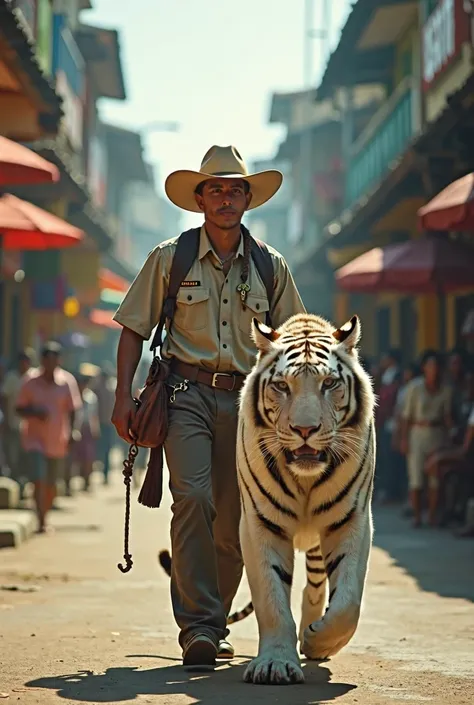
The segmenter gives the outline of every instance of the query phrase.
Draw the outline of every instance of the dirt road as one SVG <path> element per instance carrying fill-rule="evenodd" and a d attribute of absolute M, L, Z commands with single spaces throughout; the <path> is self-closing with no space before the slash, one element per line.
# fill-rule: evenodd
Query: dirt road
<path fill-rule="evenodd" d="M 306 684 L 281 688 L 248 685 L 241 682 L 245 661 L 256 653 L 257 633 L 254 615 L 231 629 L 238 656 L 232 665 L 223 665 L 210 674 L 187 674 L 182 668 L 170 606 L 168 581 L 156 562 L 157 549 L 168 545 L 169 502 L 160 510 L 148 510 L 132 502 L 132 551 L 135 564 L 130 574 L 123 576 L 115 567 L 122 554 L 122 489 L 117 472 L 111 488 L 98 487 L 91 496 L 59 500 L 60 510 L 54 512 L 55 535 L 36 537 L 19 549 L 0 552 L 0 585 L 20 587 L 18 591 L 0 589 L 0 699 L 25 705 L 32 703 L 98 703 L 157 702 L 167 705 L 198 703 L 205 705 L 273 703 L 297 705 L 332 702 L 377 705 L 399 701 L 427 702 L 436 705 L 474 704 L 474 542 L 457 541 L 444 532 L 424 530 L 413 532 L 394 512 L 384 511 L 376 515 L 376 534 L 362 623 L 353 641 L 340 655 L 323 665 L 305 664 Z M 299 559 L 293 610 L 298 614 L 303 573 Z M 250 595 L 244 581 L 235 604 L 242 607 Z"/>

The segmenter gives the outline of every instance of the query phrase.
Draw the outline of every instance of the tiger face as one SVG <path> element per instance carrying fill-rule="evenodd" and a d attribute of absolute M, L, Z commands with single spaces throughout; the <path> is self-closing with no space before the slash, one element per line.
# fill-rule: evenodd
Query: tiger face
<path fill-rule="evenodd" d="M 255 320 L 253 334 L 260 355 L 255 371 L 259 388 L 257 415 L 261 431 L 261 442 L 274 457 L 283 453 L 290 470 L 296 474 L 306 476 L 321 473 L 332 463 L 343 461 L 357 450 L 361 439 L 357 427 L 365 406 L 368 413 L 372 412 L 371 387 L 368 377 L 359 364 L 355 347 L 360 339 L 360 322 L 356 315 L 343 328 L 337 329 L 319 316 L 299 315 L 290 319 L 277 332 Z"/>

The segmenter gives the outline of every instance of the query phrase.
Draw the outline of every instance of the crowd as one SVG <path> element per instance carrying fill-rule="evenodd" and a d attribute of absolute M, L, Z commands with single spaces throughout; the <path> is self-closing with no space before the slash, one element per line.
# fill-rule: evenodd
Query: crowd
<path fill-rule="evenodd" d="M 47 530 L 47 515 L 53 507 L 59 481 L 63 481 L 65 495 L 71 496 L 71 480 L 74 474 L 80 476 L 84 492 L 89 490 L 92 471 L 95 464 L 100 463 L 104 483 L 108 484 L 110 467 L 110 453 L 115 440 L 115 431 L 110 421 L 114 403 L 116 382 L 113 367 L 106 363 L 100 368 L 88 363 L 81 364 L 75 375 L 61 367 L 61 346 L 55 342 L 49 342 L 42 349 L 38 367 L 34 351 L 26 349 L 19 354 L 15 365 L 10 370 L 0 369 L 0 474 L 9 476 L 18 482 L 22 498 L 27 484 L 32 483 L 34 488 L 33 498 L 38 518 L 39 533 Z"/>
<path fill-rule="evenodd" d="M 377 364 L 365 361 L 373 377 L 378 401 L 376 417 L 378 452 L 374 493 L 374 500 L 380 504 L 397 503 L 404 505 L 403 514 L 412 518 L 414 527 L 420 527 L 425 517 L 430 527 L 454 527 L 458 536 L 474 536 L 474 527 L 466 522 L 470 499 L 474 502 L 474 360 L 461 349 L 454 349 L 446 356 L 434 350 L 425 351 L 418 365 L 402 366 L 400 351 L 391 349 Z"/>
<path fill-rule="evenodd" d="M 374 502 L 381 504 L 400 504 L 405 516 L 412 518 L 414 527 L 421 527 L 425 515 L 430 526 L 454 526 L 460 536 L 474 536 L 473 524 L 464 525 L 470 500 L 474 501 L 474 360 L 462 350 L 453 350 L 446 356 L 429 349 L 422 356 L 419 364 L 402 365 L 400 352 L 394 349 L 385 354 L 378 364 L 365 359 L 364 363 L 372 375 L 378 400 L 376 419 L 378 452 L 374 492 Z M 9 476 L 18 481 L 22 497 L 28 483 L 32 482 L 40 533 L 46 530 L 46 518 L 53 505 L 59 480 L 63 480 L 65 496 L 71 496 L 71 480 L 74 475 L 81 477 L 83 491 L 89 491 L 93 467 L 100 467 L 105 485 L 109 479 L 111 449 L 120 443 L 111 422 L 116 382 L 113 365 L 105 362 L 101 368 L 84 362 L 75 375 L 61 367 L 61 346 L 54 341 L 43 346 L 39 362 L 32 350 L 24 350 L 18 356 L 15 366 L 8 370 L 0 364 L 0 474 Z M 138 464 L 145 466 L 146 459 L 140 457 Z"/>

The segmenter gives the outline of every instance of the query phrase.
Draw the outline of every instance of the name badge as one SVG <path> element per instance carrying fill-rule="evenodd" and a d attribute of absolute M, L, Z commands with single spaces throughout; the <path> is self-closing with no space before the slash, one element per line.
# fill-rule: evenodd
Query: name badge
<path fill-rule="evenodd" d="M 197 287 L 201 286 L 201 282 L 196 280 L 194 281 L 184 281 L 181 283 L 181 287 Z"/>

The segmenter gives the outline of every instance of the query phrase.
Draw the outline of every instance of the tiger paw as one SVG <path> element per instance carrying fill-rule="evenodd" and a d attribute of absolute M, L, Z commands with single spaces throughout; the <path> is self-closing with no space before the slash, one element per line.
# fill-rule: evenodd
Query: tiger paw
<path fill-rule="evenodd" d="M 349 623 L 342 619 L 338 619 L 330 620 L 326 618 L 314 623 L 305 629 L 303 639 L 301 643 L 301 651 L 308 659 L 317 660 L 323 660 L 331 657 L 335 655 L 348 644 L 355 632 L 357 627 L 357 621 L 354 623 Z"/>
<path fill-rule="evenodd" d="M 249 683 L 267 685 L 287 685 L 300 683 L 304 683 L 304 675 L 299 663 L 299 659 L 296 653 L 292 654 L 274 650 L 274 652 L 269 651 L 252 660 L 245 670 L 243 678 L 245 682 Z"/>

